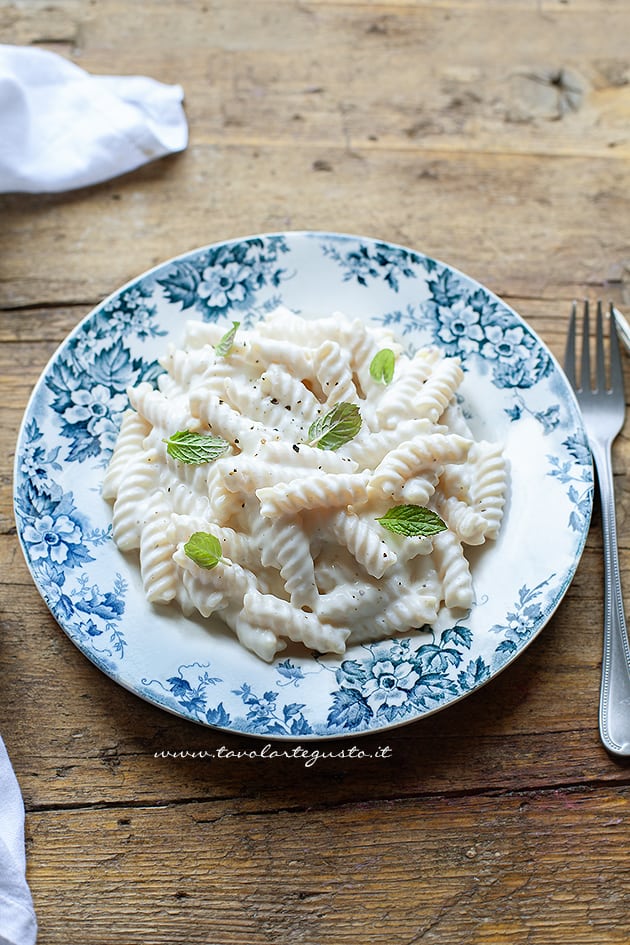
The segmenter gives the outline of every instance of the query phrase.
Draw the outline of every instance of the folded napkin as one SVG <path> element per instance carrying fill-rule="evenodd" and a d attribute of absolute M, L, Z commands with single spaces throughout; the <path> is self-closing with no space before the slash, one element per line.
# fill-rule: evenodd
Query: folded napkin
<path fill-rule="evenodd" d="M 0 191 L 40 193 L 64 191 L 93 184 L 132 170 L 163 155 L 185 149 L 188 139 L 187 121 L 182 107 L 183 91 L 180 85 L 167 85 L 143 76 L 94 76 L 58 55 L 43 49 L 0 44 Z"/>
<path fill-rule="evenodd" d="M 24 807 L 20 790 L 4 744 L 0 737 L 0 945 L 32 945 L 36 942 L 37 929 L 31 894 L 25 878 Z"/>

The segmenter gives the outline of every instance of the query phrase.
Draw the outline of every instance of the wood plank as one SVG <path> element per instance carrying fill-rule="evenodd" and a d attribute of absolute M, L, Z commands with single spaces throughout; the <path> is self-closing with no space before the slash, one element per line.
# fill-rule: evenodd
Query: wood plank
<path fill-rule="evenodd" d="M 630 935 L 630 875 L 627 864 L 628 787 L 594 793 L 588 790 L 522 793 L 511 796 L 478 796 L 453 800 L 442 798 L 331 807 L 326 790 L 304 792 L 305 807 L 251 816 L 234 801 L 183 804 L 176 807 L 98 809 L 33 813 L 27 818 L 31 884 L 40 923 L 41 945 L 65 945 L 70 939 L 86 945 L 185 942 L 189 945 L 270 945 L 351 945 L 368 937 L 373 945 L 403 945 L 421 941 L 430 945 L 604 945 L 625 945 Z"/>
<path fill-rule="evenodd" d="M 65 51 L 92 73 L 111 73 L 114 48 L 119 72 L 142 72 L 185 85 L 192 128 L 203 129 L 200 141 L 224 141 L 226 133 L 235 144 L 281 140 L 291 144 L 335 142 L 342 147 L 391 147 L 419 149 L 627 156 L 630 145 L 625 130 L 630 99 L 625 42 L 630 14 L 617 4 L 486 4 L 376 4 L 296 3 L 291 0 L 243 0 L 210 8 L 202 2 L 188 3 L 184 14 L 156 0 L 141 6 L 112 1 L 90 6 L 67 1 L 47 10 L 41 20 L 38 5 L 20 17 L 5 11 L 4 33 L 17 42 L 36 43 Z M 177 44 L 166 52 L 163 37 L 177 34 Z M 198 48 L 200 32 L 206 37 L 203 49 Z M 501 44 L 488 39 L 501 35 Z"/>
<path fill-rule="evenodd" d="M 34 361 L 34 368 L 41 370 L 45 365 L 47 355 L 52 355 L 57 347 L 76 326 L 91 310 L 98 300 L 87 301 L 68 307 L 60 307 L 54 304 L 50 307 L 45 306 L 38 309 L 22 308 L 0 310 L 0 342 L 5 345 L 18 345 L 22 343 L 38 351 Z M 6 358 L 8 369 L 13 361 L 11 353 Z M 6 349 L 13 354 L 16 348 Z"/>
<path fill-rule="evenodd" d="M 530 157 L 495 158 L 379 152 L 355 154 L 323 148 L 304 152 L 279 148 L 221 148 L 194 146 L 186 155 L 156 163 L 111 183 L 63 196 L 32 197 L 16 195 L 0 196 L 0 213 L 7 235 L 0 271 L 0 306 L 5 309 L 100 299 L 153 265 L 207 243 L 259 232 L 293 229 L 320 229 L 359 233 L 403 244 L 454 265 L 503 296 L 578 298 L 586 286 L 605 287 L 612 281 L 626 303 L 630 300 L 630 258 L 623 228 L 609 224 L 630 214 L 630 169 L 625 164 L 576 158 L 569 163 Z M 241 201 L 240 193 L 256 194 L 256 200 Z M 299 192 L 299 204 L 290 196 Z"/>
<path fill-rule="evenodd" d="M 0 6 L 6 40 L 70 45 L 69 54 L 92 72 L 110 72 L 114 49 L 118 71 L 141 72 L 184 83 L 192 136 L 189 151 L 102 186 L 60 196 L 0 198 L 0 213 L 8 239 L 0 277 L 0 307 L 96 299 L 164 258 L 214 240 L 267 230 L 310 228 L 355 231 L 408 244 L 453 263 L 503 293 L 542 295 L 550 287 L 570 295 L 583 284 L 604 285 L 617 274 L 625 285 L 630 264 L 622 229 L 608 225 L 628 213 L 627 123 L 630 112 L 629 69 L 625 48 L 630 12 L 612 4 L 455 4 L 451 10 L 440 4 L 310 4 L 245 0 L 232 4 L 188 3 L 185 16 L 164 3 L 124 6 L 114 0 L 92 6 L 65 1 L 51 8 Z M 164 50 L 163 36 L 177 34 L 177 47 Z M 502 35 L 488 56 L 488 36 Z M 537 245 L 524 251 L 522 233 Z M 200 51 L 200 30 L 207 39 Z"/>

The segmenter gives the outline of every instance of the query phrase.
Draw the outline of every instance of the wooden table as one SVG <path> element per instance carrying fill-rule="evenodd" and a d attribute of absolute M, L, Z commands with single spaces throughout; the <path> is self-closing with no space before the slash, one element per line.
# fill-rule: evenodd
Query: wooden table
<path fill-rule="evenodd" d="M 102 185 L 56 196 L 0 196 L 2 616 L 0 726 L 25 798 L 28 874 L 39 919 L 41 945 L 287 945 L 439 943 L 443 945 L 623 945 L 630 940 L 629 770 L 606 756 L 596 726 L 602 622 L 602 539 L 597 510 L 577 576 L 551 623 L 514 665 L 475 695 L 421 722 L 356 742 L 366 752 L 386 745 L 388 758 L 334 758 L 308 766 L 294 760 L 159 758 L 160 751 L 245 750 L 251 740 L 195 726 L 148 705 L 104 676 L 75 649 L 48 613 L 23 563 L 12 515 L 11 470 L 17 431 L 30 391 L 54 349 L 94 304 L 129 279 L 162 260 L 208 242 L 265 231 L 330 228 L 400 242 L 456 265 L 509 301 L 560 357 L 571 298 L 604 296 L 630 308 L 630 6 L 611 0 L 189 0 L 0 2 L 0 41 L 54 49 L 93 73 L 137 73 L 184 85 L 190 130 L 189 150 Z M 622 573 L 630 595 L 628 433 L 618 439 L 615 453 Z"/>

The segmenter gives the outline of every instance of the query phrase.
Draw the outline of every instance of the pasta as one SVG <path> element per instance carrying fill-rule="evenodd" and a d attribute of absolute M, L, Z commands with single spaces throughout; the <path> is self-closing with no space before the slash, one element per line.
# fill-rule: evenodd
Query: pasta
<path fill-rule="evenodd" d="M 465 549 L 498 536 L 506 501 L 507 468 L 500 444 L 475 439 L 456 398 L 464 374 L 459 361 L 430 346 L 408 356 L 390 332 L 339 315 L 307 320 L 281 306 L 250 329 L 189 321 L 182 344 L 165 352 L 156 388 L 144 382 L 129 390 L 129 404 L 103 485 L 103 496 L 113 503 L 113 538 L 123 551 L 137 549 L 145 595 L 152 604 L 178 603 L 185 615 L 219 616 L 245 647 L 269 662 L 292 641 L 320 653 L 343 654 L 349 645 L 374 641 L 435 624 L 442 615 L 461 616 L 474 604 L 474 585 Z M 383 353 L 390 367 L 387 377 L 372 368 Z"/>

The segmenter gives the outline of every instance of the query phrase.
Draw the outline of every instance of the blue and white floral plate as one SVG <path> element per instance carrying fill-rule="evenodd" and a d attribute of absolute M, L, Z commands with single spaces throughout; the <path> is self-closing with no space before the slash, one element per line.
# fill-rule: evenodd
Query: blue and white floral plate
<path fill-rule="evenodd" d="M 479 688 L 515 659 L 541 630 L 561 600 L 575 572 L 589 526 L 593 491 L 591 460 L 575 400 L 564 375 L 543 343 L 513 310 L 479 284 L 449 266 L 400 246 L 341 234 L 300 232 L 264 235 L 208 246 L 164 263 L 115 292 L 86 317 L 54 355 L 33 393 L 20 433 L 15 466 L 15 512 L 23 550 L 35 582 L 56 620 L 78 648 L 112 679 L 148 701 L 189 720 L 226 730 L 262 737 L 301 740 L 373 733 L 415 720 L 446 707 Z M 176 607 L 153 607 L 144 601 L 136 559 L 119 553 L 111 537 L 111 507 L 100 497 L 100 486 L 126 402 L 126 388 L 160 373 L 156 360 L 170 341 L 180 342 L 186 319 L 237 319 L 246 324 L 280 303 L 305 315 L 327 315 L 336 310 L 393 328 L 410 349 L 431 342 L 463 360 L 466 375 L 461 391 L 475 434 L 504 442 L 510 470 L 510 495 L 499 540 L 484 547 L 473 566 L 477 603 L 468 618 L 438 633 L 417 633 L 380 643 L 353 647 L 343 659 L 291 653 L 268 665 L 243 649 L 220 625 L 185 619 Z"/>

